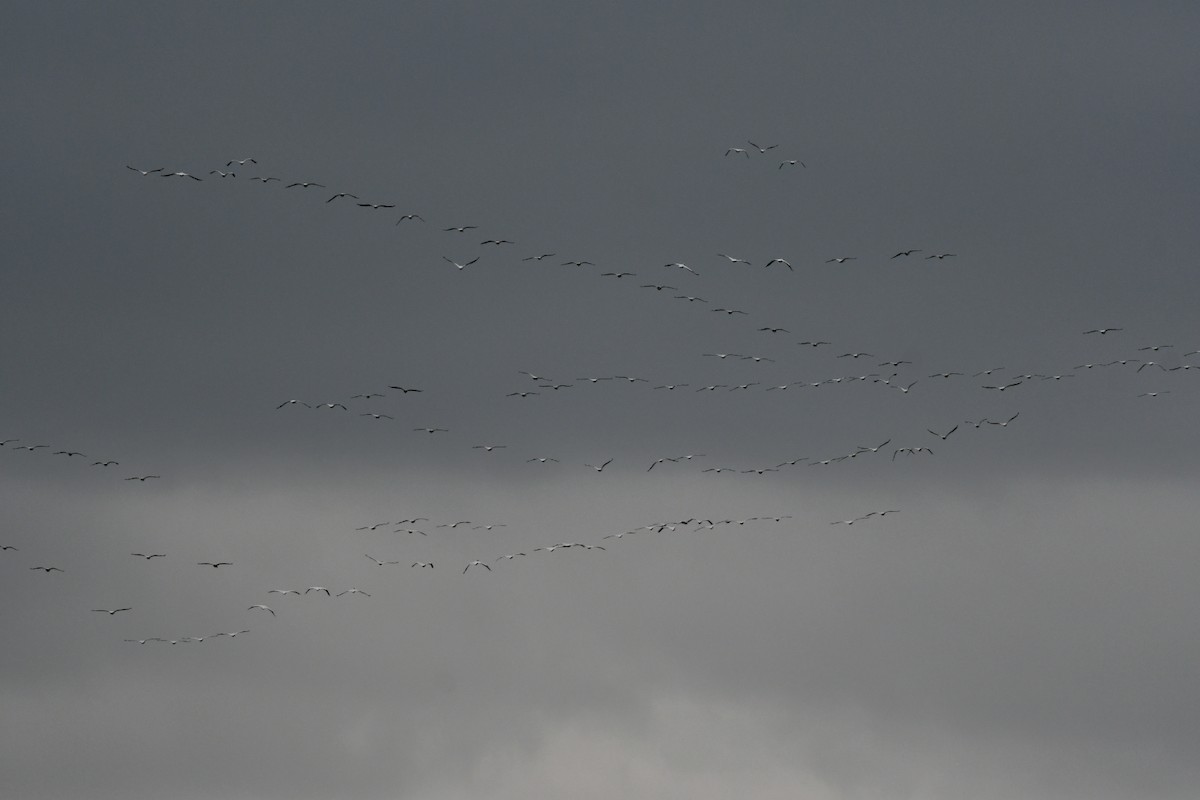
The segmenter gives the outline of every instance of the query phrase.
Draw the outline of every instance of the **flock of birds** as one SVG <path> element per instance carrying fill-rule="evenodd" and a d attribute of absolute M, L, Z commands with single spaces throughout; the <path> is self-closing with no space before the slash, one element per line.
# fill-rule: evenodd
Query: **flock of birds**
<path fill-rule="evenodd" d="M 979 391 L 1006 394 L 1034 384 L 1067 380 L 1094 369 L 1127 369 L 1139 375 L 1161 375 L 1200 369 L 1200 364 L 1185 361 L 1200 352 L 1168 344 L 1143 345 L 1111 359 L 1079 364 L 1061 372 L 1045 373 L 998 367 L 914 373 L 912 362 L 861 350 L 837 348 L 831 341 L 798 338 L 793 345 L 831 354 L 831 363 L 865 364 L 853 373 L 785 380 L 682 382 L 626 374 L 557 378 L 527 370 L 517 372 L 532 384 L 496 395 L 523 401 L 568 392 L 595 390 L 602 384 L 624 385 L 630 390 L 697 393 L 806 390 L 859 383 L 902 394 L 918 393 L 936 382 L 972 382 Z M 964 427 L 1006 429 L 1018 421 L 1020 410 L 996 419 L 950 420 L 938 429 L 925 428 L 931 440 L 896 443 L 890 438 L 874 446 L 857 445 L 853 450 L 832 455 L 798 456 L 775 463 L 733 466 L 711 464 L 706 453 L 671 454 L 636 463 L 615 454 L 576 465 L 599 474 L 628 467 L 644 473 L 687 466 L 701 473 L 763 475 L 800 467 L 827 467 L 860 458 L 933 456 L 932 442 L 946 443 Z M 287 414 L 299 410 L 350 415 L 382 424 L 397 423 L 401 412 L 378 404 L 424 394 L 428 387 L 382 382 L 380 386 L 327 400 L 285 399 L 267 407 Z M 425 516 L 398 516 L 392 521 L 367 523 L 352 530 L 363 535 L 385 532 L 436 540 L 439 531 L 469 530 L 490 532 L 506 527 L 503 523 L 462 520 L 433 522 Z M 782 523 L 793 516 L 784 514 L 731 519 L 688 518 L 653 523 L 604 535 L 603 540 L 621 541 L 627 536 L 699 531 L 751 524 Z M 14 438 L 0 439 L 0 451 L 60 459 L 103 471 L 122 465 L 119 460 L 89 456 L 80 450 Z M 458 573 L 492 572 L 494 566 L 541 554 L 607 551 L 602 543 L 564 542 L 544 544 L 466 563 Z M 207 173 L 219 180 L 248 180 L 296 191 L 327 190 L 326 184 L 258 174 L 242 179 L 232 170 L 258 166 L 256 158 L 233 159 Z M 516 443 L 476 442 L 460 446 L 493 457 L 509 456 L 525 464 L 566 466 L 559 455 L 523 452 Z M 716 304 L 673 285 L 649 279 L 635 287 L 708 308 L 708 312 L 732 317 L 753 317 L 749 312 Z M 372 594 L 356 586 L 340 589 L 314 585 L 303 588 L 269 588 L 265 595 L 372 598 Z M 441 258 L 460 272 L 476 266 L 491 249 L 517 247 L 517 242 L 500 236 L 483 237 L 476 246 L 485 250 L 466 259 Z M 435 571 L 433 556 L 386 559 L 362 553 L 374 567 Z M 726 352 L 708 352 L 695 355 L 720 362 L 776 364 L 788 357 Z M 238 630 L 199 636 L 126 638 L 125 642 L 183 644 L 250 633 L 238 625 Z M 537 263 L 551 259 L 560 267 L 601 269 L 589 259 L 559 257 L 555 252 L 536 250 L 520 260 Z M 350 202 L 371 212 L 396 209 L 395 203 L 366 200 L 356 193 L 335 191 L 323 203 Z M 957 257 L 956 253 L 905 247 L 888 256 L 887 260 L 916 258 L 938 261 Z M 206 179 L 185 170 L 146 169 L 125 165 L 144 178 L 161 177 L 200 182 Z M 754 323 L 754 330 L 774 346 L 793 333 L 784 326 Z M 666 262 L 660 268 L 678 273 L 685 281 L 700 277 L 707 265 Z M 828 523 L 850 527 L 898 513 L 898 509 L 884 509 Z M 750 148 L 729 147 L 724 156 L 762 157 L 777 147 L 749 143 Z M 438 226 L 455 245 L 479 227 L 468 223 Z M 1123 327 L 1098 327 L 1079 332 L 1086 337 L 1121 338 Z M 232 560 L 191 561 L 190 569 L 238 569 Z M 719 252 L 714 257 L 730 267 L 755 267 L 758 262 Z M 433 436 L 453 433 L 451 428 L 434 425 L 414 425 L 408 431 Z M 260 601 L 247 604 L 246 614 L 277 616 L 276 608 Z M 134 604 L 88 610 L 113 617 L 135 613 Z M 392 225 L 428 224 L 422 214 L 409 211 L 400 215 Z M 173 562 L 166 552 L 130 552 L 131 559 Z M 163 479 L 159 474 L 121 474 L 123 480 L 142 484 Z M 760 267 L 797 270 L 792 260 L 774 256 Z M 597 276 L 622 281 L 639 275 L 629 270 L 605 270 Z M 27 569 L 48 574 L 66 572 L 56 564 L 30 563 Z M 1172 391 L 1156 387 L 1137 394 L 1141 398 L 1161 398 Z M 4 542 L 0 554 L 7 559 L 19 557 L 22 549 Z M 823 262 L 841 265 L 860 259 L 856 255 L 839 255 Z M 800 160 L 782 160 L 777 168 L 807 166 Z M 1176 353 L 1166 364 L 1157 359 Z"/>

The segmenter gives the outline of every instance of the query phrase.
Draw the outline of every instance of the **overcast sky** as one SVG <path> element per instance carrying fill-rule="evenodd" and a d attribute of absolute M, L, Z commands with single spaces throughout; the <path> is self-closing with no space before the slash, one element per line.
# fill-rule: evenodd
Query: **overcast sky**
<path fill-rule="evenodd" d="M 287 3 L 9 4 L 3 29 L 4 234 L 1 240 L 0 447 L 0 677 L 0 795 L 22 800 L 685 798 L 1191 800 L 1200 782 L 1200 537 L 1197 530 L 1200 250 L 1199 10 L 1194 3 L 751 3 Z"/>

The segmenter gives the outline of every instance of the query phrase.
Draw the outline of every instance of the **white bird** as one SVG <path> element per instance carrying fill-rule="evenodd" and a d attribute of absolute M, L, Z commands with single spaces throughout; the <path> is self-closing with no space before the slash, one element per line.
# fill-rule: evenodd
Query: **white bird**
<path fill-rule="evenodd" d="M 857 257 L 836 257 L 828 260 L 824 263 L 836 263 L 840 264 L 844 263 L 849 260 L 857 260 Z"/>
<path fill-rule="evenodd" d="M 457 269 L 461 270 L 475 263 L 479 260 L 479 256 L 475 258 L 470 261 L 461 264 L 452 260 L 452 259 L 443 256 L 443 260 L 454 265 Z"/>
<path fill-rule="evenodd" d="M 665 267 L 673 267 L 682 269 L 687 271 L 694 275 L 698 276 L 699 274 L 693 269 L 687 265 L 680 262 L 674 262 L 670 263 L 664 264 Z"/>
<path fill-rule="evenodd" d="M 187 172 L 181 172 L 166 173 L 161 176 L 164 177 L 185 177 L 190 178 L 197 181 L 201 181 L 202 179 Z"/>
<path fill-rule="evenodd" d="M 607 466 L 614 460 L 610 458 L 599 466 L 596 466 L 591 464 L 587 464 L 583 465 L 593 469 L 598 472 L 602 472 L 606 466 Z"/>
<path fill-rule="evenodd" d="M 305 594 L 312 591 L 325 592 L 327 596 L 331 596 L 330 590 L 328 588 L 320 586 L 310 586 L 305 590 Z"/>
<path fill-rule="evenodd" d="M 778 168 L 780 170 L 785 166 L 789 165 L 794 166 L 798 165 L 803 168 L 807 168 L 803 161 L 795 160 L 786 160 L 781 162 Z"/>
<path fill-rule="evenodd" d="M 143 176 L 148 176 L 154 173 L 162 172 L 164 168 L 157 168 L 149 170 L 142 170 L 134 166 L 126 165 L 126 168 L 140 173 Z"/>
<path fill-rule="evenodd" d="M 358 594 L 370 597 L 370 594 L 357 588 L 352 588 L 338 593 L 339 594 L 335 595 L 339 597 L 346 594 Z"/>
<path fill-rule="evenodd" d="M 92 611 L 97 612 L 109 614 L 111 616 L 123 611 L 128 611 L 133 609 L 129 607 L 127 607 L 110 610 L 106 609 L 92 609 Z"/>
<path fill-rule="evenodd" d="M 274 616 L 276 615 L 275 611 L 268 606 L 263 604 L 258 604 L 250 606 L 246 609 L 249 610 L 259 609 L 266 610 Z"/>
<path fill-rule="evenodd" d="M 771 266 L 777 263 L 782 264 L 787 267 L 790 271 L 794 271 L 793 266 L 787 260 L 780 258 L 773 258 L 763 266 L 766 268 Z"/>
<path fill-rule="evenodd" d="M 745 259 L 738 258 L 722 253 L 718 253 L 717 255 L 726 259 L 731 263 L 743 263 L 749 265 L 752 263 Z"/>
<path fill-rule="evenodd" d="M 487 564 L 478 560 L 476 560 L 471 562 L 464 568 L 463 573 L 465 574 L 470 567 L 475 566 L 481 566 L 491 572 L 491 567 Z"/>

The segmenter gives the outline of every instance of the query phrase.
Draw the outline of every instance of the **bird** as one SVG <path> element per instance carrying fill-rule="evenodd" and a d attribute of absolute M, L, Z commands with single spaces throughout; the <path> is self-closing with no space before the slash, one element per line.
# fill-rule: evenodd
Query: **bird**
<path fill-rule="evenodd" d="M 891 257 L 893 259 L 904 256 L 910 256 L 914 253 L 923 252 L 919 249 L 911 249 L 909 250 L 901 251 L 897 253 Z"/>
<path fill-rule="evenodd" d="M 34 566 L 29 568 L 32 570 L 38 570 L 46 572 L 47 574 L 54 571 L 61 572 L 65 571 L 57 567 L 52 566 L 48 567 L 38 566 Z"/>
<path fill-rule="evenodd" d="M 474 449 L 482 449 L 487 452 L 491 452 L 497 449 L 504 449 L 508 447 L 505 445 L 476 445 L 471 447 Z"/>
<path fill-rule="evenodd" d="M 395 208 L 395 204 L 390 204 L 378 203 L 380 204 L 365 202 L 361 202 L 357 204 L 360 207 L 369 208 L 375 210 L 393 208 Z"/>
<path fill-rule="evenodd" d="M 1147 351 L 1158 352 L 1164 349 L 1172 348 L 1175 346 L 1172 344 L 1168 344 L 1166 345 L 1160 345 L 1140 347 L 1136 349 L 1139 351 Z"/>
<path fill-rule="evenodd" d="M 949 253 L 942 253 L 940 254 L 933 254 L 926 256 L 926 260 L 935 258 L 939 259 L 943 259 L 947 257 L 955 257 L 957 254 Z"/>
<path fill-rule="evenodd" d="M 466 225 L 464 226 L 454 226 L 442 229 L 445 232 L 457 232 L 462 233 L 468 230 L 472 230 L 477 228 L 479 226 L 471 225 Z"/>
<path fill-rule="evenodd" d="M 325 185 L 317 183 L 309 182 L 295 182 L 286 186 L 285 188 L 290 188 L 297 187 L 306 188 L 313 187 L 326 188 Z"/>
<path fill-rule="evenodd" d="M 150 479 L 158 479 L 161 477 L 157 475 L 146 475 L 144 476 L 131 476 L 124 479 L 128 481 L 133 480 L 137 480 L 143 482 Z"/>
<path fill-rule="evenodd" d="M 956 425 L 944 434 L 940 434 L 935 431 L 931 429 L 926 430 L 944 441 L 953 433 L 958 429 L 958 425 Z"/>
<path fill-rule="evenodd" d="M 475 263 L 479 260 L 479 257 L 475 257 L 475 258 L 465 263 L 460 264 L 447 257 L 443 256 L 443 260 L 454 265 L 457 269 L 461 270 Z"/>
<path fill-rule="evenodd" d="M 153 553 L 149 554 L 137 553 L 131 553 L 131 556 L 140 557 L 146 560 L 150 560 L 154 558 L 161 557 L 166 557 L 166 554 Z"/>
<path fill-rule="evenodd" d="M 335 595 L 339 597 L 346 594 L 358 594 L 369 597 L 372 595 L 364 591 L 357 588 L 352 588 L 338 593 L 339 594 Z"/>
<path fill-rule="evenodd" d="M 542 253 L 544 254 L 530 256 L 522 259 L 522 261 L 541 261 L 549 257 L 556 255 L 555 253 Z"/>
<path fill-rule="evenodd" d="M 99 466 L 106 467 L 114 465 L 119 465 L 120 462 L 109 460 L 111 461 L 101 461 L 93 462 L 92 466 Z"/>
<path fill-rule="evenodd" d="M 647 472 L 651 471 L 656 465 L 668 462 L 676 462 L 680 459 L 677 458 L 666 457 L 660 458 L 651 463 L 650 467 L 648 468 Z"/>
<path fill-rule="evenodd" d="M 167 641 L 159 637 L 151 637 L 144 639 L 124 639 L 125 642 L 137 643 L 144 646 L 147 642 L 154 641 Z"/>
<path fill-rule="evenodd" d="M 243 166 L 248 163 L 257 164 L 256 160 L 252 158 L 247 158 L 239 160 L 232 160 L 226 163 L 227 167 L 235 165 Z"/>
<path fill-rule="evenodd" d="M 735 153 L 742 154 L 747 158 L 751 157 L 749 153 L 746 149 L 742 148 L 732 148 L 732 147 L 726 150 L 725 156 Z"/>
<path fill-rule="evenodd" d="M 396 226 L 400 225 L 403 221 L 416 220 L 424 222 L 426 221 L 418 214 L 412 213 L 401 216 L 399 220 L 395 223 L 395 227 Z"/>
<path fill-rule="evenodd" d="M 189 178 L 196 181 L 201 181 L 202 179 L 187 172 L 179 171 L 175 172 L 169 173 L 164 173 L 161 177 L 184 177 Z"/>
<path fill-rule="evenodd" d="M 942 378 L 947 379 L 953 376 L 962 376 L 964 373 L 954 372 L 945 372 L 943 373 L 938 373 L 932 374 L 927 377 L 932 378 Z"/>
<path fill-rule="evenodd" d="M 215 569 L 221 567 L 221 566 L 232 565 L 232 562 L 197 562 L 197 565 L 204 565 L 212 567 Z"/>
<path fill-rule="evenodd" d="M 535 457 L 527 460 L 526 463 L 536 462 L 541 463 L 545 463 L 549 462 L 560 463 L 558 459 L 553 458 L 549 457 Z"/>
<path fill-rule="evenodd" d="M 55 455 L 65 455 L 69 457 L 77 456 L 81 456 L 86 457 L 83 453 L 76 451 L 59 450 L 52 453 Z"/>
<path fill-rule="evenodd" d="M 772 327 L 765 327 L 757 329 L 759 332 L 782 333 L 791 333 L 787 329 Z"/>
<path fill-rule="evenodd" d="M 598 472 L 602 472 L 606 466 L 607 466 L 614 460 L 610 458 L 599 466 L 596 466 L 591 464 L 587 464 L 583 465 L 593 469 Z"/>
<path fill-rule="evenodd" d="M 142 170 L 134 166 L 126 165 L 126 168 L 140 173 L 143 176 L 148 176 L 154 173 L 162 172 L 164 168 L 161 167 L 149 170 Z"/>
<path fill-rule="evenodd" d="M 402 394 L 415 393 L 419 393 L 424 391 L 418 388 L 406 387 L 399 386 L 395 385 L 391 385 L 387 388 L 398 390 L 402 392 Z"/>
<path fill-rule="evenodd" d="M 798 343 L 799 345 L 804 346 L 809 346 L 815 348 L 825 345 L 829 345 L 832 343 L 828 341 L 803 341 Z"/>
<path fill-rule="evenodd" d="M 824 263 L 836 263 L 840 264 L 844 263 L 849 260 L 857 260 L 857 257 L 836 257 L 828 260 Z"/>
<path fill-rule="evenodd" d="M 0 545 L 0 551 L 17 551 L 20 549 L 11 545 Z"/>
<path fill-rule="evenodd" d="M 980 422 L 987 422 L 987 424 L 996 425 L 1002 427 L 1006 427 L 1013 421 L 1018 417 L 1020 412 L 1018 412 L 1013 415 L 1009 419 L 1002 422 L 997 421 L 985 420 Z"/>
<path fill-rule="evenodd" d="M 694 275 L 698 276 L 700 274 L 687 265 L 680 262 L 673 262 L 665 264 L 664 263 L 664 267 L 673 267 L 685 270 Z"/>
<path fill-rule="evenodd" d="M 778 264 L 782 264 L 787 267 L 790 271 L 794 271 L 792 264 L 786 260 L 781 258 L 773 258 L 763 266 L 766 268 L 778 263 Z"/>
<path fill-rule="evenodd" d="M 305 590 L 304 595 L 312 591 L 323 592 L 327 594 L 327 596 L 331 596 L 330 590 L 326 587 L 318 586 L 310 586 Z"/>
<path fill-rule="evenodd" d="M 380 566 L 391 565 L 397 565 L 401 562 L 397 561 L 381 561 L 368 554 L 364 556 L 373 561 L 376 565 Z"/>
<path fill-rule="evenodd" d="M 386 414 L 373 413 L 368 412 L 362 413 L 358 416 L 368 416 L 378 420 L 381 419 L 387 419 L 391 420 L 395 418 L 391 416 Z"/>
<path fill-rule="evenodd" d="M 1157 397 L 1171 392 L 1167 389 L 1166 391 L 1162 391 L 1146 392 L 1139 394 L 1138 397 Z"/>
<path fill-rule="evenodd" d="M 722 253 L 717 253 L 718 256 L 727 259 L 731 263 L 743 263 L 749 265 L 752 263 L 748 260 L 735 257 Z"/>
<path fill-rule="evenodd" d="M 223 171 L 218 169 L 214 169 L 207 173 L 211 175 L 215 174 L 222 178 L 236 178 L 236 173 Z"/>
<path fill-rule="evenodd" d="M 350 193 L 343 192 L 339 192 L 334 195 L 327 200 L 326 203 L 329 203 L 339 198 L 346 197 L 357 200 L 360 199 L 358 196 Z"/>
<path fill-rule="evenodd" d="M 605 273 L 601 273 L 601 277 L 613 277 L 618 279 L 629 276 L 636 276 L 637 273 L 629 272 L 607 272 Z"/>
<path fill-rule="evenodd" d="M 339 408 L 343 410 L 348 410 L 347 406 L 341 403 L 332 402 L 330 403 L 323 403 L 313 407 L 316 408 L 325 408 L 330 409 Z"/>
<path fill-rule="evenodd" d="M 515 243 L 510 240 L 504 239 L 488 239 L 480 242 L 481 247 L 483 245 L 491 244 L 499 246 L 499 245 Z"/>
<path fill-rule="evenodd" d="M 276 616 L 276 612 L 268 606 L 263 604 L 256 604 L 247 608 L 246 610 L 251 610 L 258 609 L 265 610 L 269 612 L 274 616 Z"/>
<path fill-rule="evenodd" d="M 491 572 L 491 567 L 487 564 L 478 560 L 476 560 L 469 563 L 463 570 L 464 575 L 470 567 L 475 566 L 481 566 Z"/>
<path fill-rule="evenodd" d="M 293 594 L 298 595 L 302 594 L 299 590 L 281 589 L 270 589 L 267 593 L 273 593 L 282 595 Z"/>
<path fill-rule="evenodd" d="M 295 399 L 285 401 L 277 406 L 276 405 L 276 410 L 281 409 L 286 406 L 296 404 L 302 405 L 307 408 L 312 408 L 312 406 L 306 402 Z"/>
<path fill-rule="evenodd" d="M 864 357 L 877 357 L 872 354 L 864 352 L 852 352 L 848 353 L 844 353 L 836 357 L 839 358 L 850 357 L 856 359 Z"/>
<path fill-rule="evenodd" d="M 982 386 L 981 388 L 999 391 L 1003 392 L 1008 389 L 1021 385 L 1024 381 L 1017 381 L 997 386 Z"/>
<path fill-rule="evenodd" d="M 434 564 L 431 562 L 427 562 L 417 561 L 412 564 L 410 568 L 414 567 L 425 568 L 434 568 Z"/>
<path fill-rule="evenodd" d="M 211 635 L 212 639 L 219 636 L 226 636 L 231 638 L 235 638 L 239 635 L 250 632 L 246 629 L 234 632 L 219 632 Z"/>
<path fill-rule="evenodd" d="M 1110 332 L 1119 331 L 1125 330 L 1122 328 L 1098 328 L 1082 332 L 1083 335 L 1096 334 L 1104 335 Z"/>
<path fill-rule="evenodd" d="M 780 170 L 785 166 L 794 166 L 798 165 L 803 168 L 807 168 L 803 161 L 796 160 L 786 160 L 782 161 L 777 169 Z"/>
<path fill-rule="evenodd" d="M 274 181 L 281 182 L 281 178 L 266 176 L 267 177 L 254 176 L 249 179 L 259 181 L 265 184 Z"/>
<path fill-rule="evenodd" d="M 674 299 L 680 299 L 685 300 L 689 302 L 700 302 L 705 303 L 710 302 L 705 299 L 699 297 L 693 296 L 682 295 L 680 296 L 675 296 Z"/>
<path fill-rule="evenodd" d="M 751 141 L 747 140 L 746 142 L 759 151 L 760 154 L 764 154 L 769 150 L 777 148 L 778 144 L 763 147 L 756 144 Z"/>
<path fill-rule="evenodd" d="M 569 265 L 574 266 L 595 266 L 594 262 L 586 261 L 582 261 L 578 260 L 576 261 L 571 261 L 563 262 L 560 266 L 565 266 Z"/>
<path fill-rule="evenodd" d="M 106 609 L 92 609 L 93 612 L 97 612 L 109 614 L 111 616 L 123 611 L 129 611 L 133 609 L 130 607 L 124 607 L 110 610 Z"/>
<path fill-rule="evenodd" d="M 512 397 L 514 396 L 524 398 L 531 396 L 536 396 L 541 393 L 530 391 L 524 392 L 517 392 L 509 393 L 505 396 Z"/>

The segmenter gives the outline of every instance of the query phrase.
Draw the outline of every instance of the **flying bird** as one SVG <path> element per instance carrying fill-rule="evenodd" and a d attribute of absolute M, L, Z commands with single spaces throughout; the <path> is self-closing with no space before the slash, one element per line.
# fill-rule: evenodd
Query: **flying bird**
<path fill-rule="evenodd" d="M 803 168 L 807 168 L 803 161 L 796 160 L 786 160 L 781 162 L 778 168 L 779 171 L 785 166 L 794 166 L 798 165 Z"/>
<path fill-rule="evenodd" d="M 161 557 L 166 557 L 166 554 L 150 553 L 152 554 L 135 553 L 131 553 L 131 556 L 140 557 L 146 560 L 150 560 L 154 558 Z"/>
<path fill-rule="evenodd" d="M 130 607 L 124 607 L 110 610 L 106 609 L 92 609 L 93 612 L 97 612 L 109 614 L 111 616 L 123 611 L 129 611 L 133 609 Z"/>
<path fill-rule="evenodd" d="M 478 560 L 476 560 L 469 563 L 464 569 L 462 574 L 465 574 L 470 567 L 475 566 L 479 566 L 483 567 L 489 571 L 491 571 L 491 567 L 487 564 Z"/>
<path fill-rule="evenodd" d="M 763 266 L 766 268 L 778 263 L 783 265 L 787 267 L 790 271 L 794 271 L 793 266 L 787 260 L 780 258 L 773 258 Z"/>
<path fill-rule="evenodd" d="M 447 257 L 443 256 L 443 260 L 454 265 L 457 269 L 461 270 L 475 263 L 479 260 L 479 257 L 475 257 L 475 258 L 465 263 L 460 264 Z"/>
<path fill-rule="evenodd" d="M 269 612 L 274 616 L 276 616 L 275 611 L 268 606 L 263 604 L 258 604 L 250 606 L 246 610 L 251 610 L 258 609 L 265 610 Z"/>
<path fill-rule="evenodd" d="M 593 469 L 598 472 L 602 472 L 606 466 L 607 466 L 614 460 L 610 458 L 610 459 L 598 466 L 587 464 L 583 465 Z"/>
<path fill-rule="evenodd" d="M 922 249 L 912 249 L 898 252 L 890 258 L 894 259 L 903 256 L 910 256 L 914 253 L 922 252 Z"/>
<path fill-rule="evenodd" d="M 197 565 L 204 565 L 212 567 L 215 569 L 221 567 L 221 566 L 232 565 L 232 562 L 197 562 Z"/>
<path fill-rule="evenodd" d="M 312 187 L 327 188 L 323 185 L 318 183 L 308 182 L 296 182 L 288 185 L 284 188 L 291 188 L 296 187 L 307 188 Z"/>
<path fill-rule="evenodd" d="M 142 170 L 134 166 L 126 165 L 126 168 L 140 173 L 143 176 L 148 176 L 154 173 L 162 172 L 164 168 L 157 168 L 149 170 Z"/>

